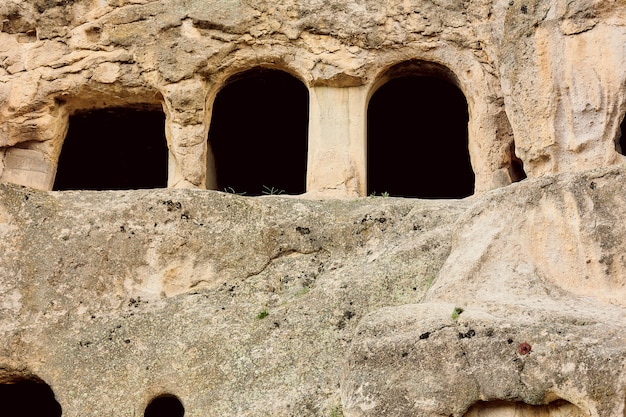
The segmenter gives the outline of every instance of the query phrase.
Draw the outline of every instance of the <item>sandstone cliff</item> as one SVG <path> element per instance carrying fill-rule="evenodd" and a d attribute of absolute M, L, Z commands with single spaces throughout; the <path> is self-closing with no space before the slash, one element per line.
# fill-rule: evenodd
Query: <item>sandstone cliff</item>
<path fill-rule="evenodd" d="M 365 109 L 372 93 L 389 78 L 398 75 L 395 65 L 410 64 L 403 70 L 440 76 L 457 85 L 467 98 L 469 113 L 469 150 L 476 179 L 476 191 L 494 189 L 516 180 L 510 166 L 519 156 L 529 177 L 595 168 L 621 162 L 620 125 L 626 111 L 625 49 L 626 37 L 626 3 L 622 0 L 487 0 L 335 1 L 191 0 L 179 1 L 115 0 L 8 0 L 0 4 L 0 180 L 50 190 L 70 115 L 85 109 L 140 105 L 163 107 L 170 153 L 169 187 L 214 187 L 214 175 L 207 161 L 207 137 L 215 95 L 232 75 L 258 66 L 287 70 L 307 85 L 311 99 L 307 190 L 311 193 L 350 196 L 365 195 Z"/>
<path fill-rule="evenodd" d="M 0 365 L 4 382 L 32 373 L 50 385 L 66 416 L 142 415 L 150 399 L 165 392 L 179 397 L 187 415 L 322 416 L 493 415 L 560 415 L 623 416 L 626 388 L 624 232 L 620 216 L 626 209 L 625 171 L 620 167 L 525 181 L 466 200 L 434 201 L 387 198 L 319 201 L 277 197 L 250 198 L 212 191 L 166 190 L 104 192 L 44 192 L 12 186 L 0 187 L 0 318 Z"/>
<path fill-rule="evenodd" d="M 625 235 L 626 192 L 622 134 L 626 104 L 626 0 L 273 0 L 4 0 L 0 2 L 0 395 L 6 408 L 16 407 L 7 387 L 27 380 L 53 396 L 52 416 L 139 416 L 163 394 L 181 402 L 186 416 L 468 416 L 626 416 L 626 315 Z M 371 98 L 387 81 L 407 76 L 434 77 L 457 88 L 466 101 L 467 150 L 475 181 L 475 195 L 465 199 L 437 200 L 367 197 L 367 110 Z M 239 74 L 256 68 L 280 70 L 295 77 L 308 93 L 306 192 L 303 196 L 253 198 L 203 189 L 217 189 L 215 160 L 208 136 L 217 95 Z M 86 192 L 51 192 L 71 118 L 88 110 L 155 109 L 164 119 L 168 189 Z M 94 151 L 83 156 L 88 161 L 100 156 Z"/>

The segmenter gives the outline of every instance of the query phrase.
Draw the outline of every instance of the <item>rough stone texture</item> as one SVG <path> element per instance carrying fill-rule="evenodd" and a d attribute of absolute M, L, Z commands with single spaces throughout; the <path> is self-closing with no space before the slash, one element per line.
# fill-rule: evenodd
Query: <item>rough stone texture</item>
<path fill-rule="evenodd" d="M 469 147 L 479 192 L 503 186 L 516 179 L 509 170 L 518 153 L 529 177 L 539 177 L 548 173 L 584 170 L 619 162 L 624 158 L 616 151 L 619 125 L 626 112 L 625 88 L 626 1 L 622 0 L 468 0 L 464 1 L 420 0 L 394 1 L 214 0 L 158 1 L 136 0 L 6 0 L 0 4 L 0 150 L 18 146 L 38 152 L 32 159 L 47 161 L 46 173 L 53 176 L 70 114 L 82 109 L 143 104 L 162 105 L 167 117 L 167 135 L 171 154 L 169 187 L 215 187 L 206 139 L 214 96 L 228 78 L 238 72 L 258 66 L 278 67 L 295 75 L 309 87 L 312 96 L 308 190 L 311 194 L 352 196 L 365 194 L 365 111 L 369 96 L 390 76 L 389 69 L 398 64 L 422 61 L 442 66 L 436 73 L 457 84 L 466 96 L 470 112 Z M 49 178 L 5 167 L 0 179 L 49 190 Z M 412 68 L 421 75 L 432 70 L 421 64 Z"/>
<path fill-rule="evenodd" d="M 5 0 L 0 3 L 0 181 L 30 186 L 0 184 L 0 383 L 39 378 L 51 386 L 66 416 L 138 416 L 153 397 L 169 392 L 182 400 L 188 417 L 221 415 L 254 416 L 593 416 L 626 416 L 626 239 L 626 189 L 619 126 L 626 112 L 626 0 L 396 0 L 392 1 L 242 0 Z M 47 192 L 52 186 L 70 115 L 80 111 L 118 106 L 164 108 L 169 153 L 169 188 L 214 188 L 213 155 L 206 143 L 214 97 L 232 75 L 259 66 L 281 69 L 301 79 L 309 89 L 310 105 L 307 199 L 280 197 L 250 198 L 203 190 L 157 190 L 106 192 Z M 427 201 L 387 198 L 318 200 L 314 197 L 352 197 L 365 194 L 366 109 L 369 98 L 385 81 L 403 74 L 438 75 L 459 86 L 469 105 L 469 150 L 476 177 L 476 195 L 463 200 Z M 530 179 L 516 184 L 513 164 L 519 156 Z"/>
<path fill-rule="evenodd" d="M 267 197 L 253 198 L 207 191 L 43 192 L 3 186 L 0 197 L 0 301 L 0 358 L 1 367 L 26 368 L 51 385 L 67 416 L 141 415 L 150 398 L 165 391 L 180 396 L 189 416 L 229 414 L 244 415 L 327 415 L 340 404 L 339 377 L 355 325 L 365 314 L 387 305 L 399 305 L 419 301 L 450 251 L 449 239 L 455 219 L 467 206 L 466 202 L 424 202 L 377 198 L 326 202 Z M 256 316 L 265 308 L 270 315 L 260 320 Z"/>
<path fill-rule="evenodd" d="M 528 183 L 520 183 L 492 192 L 478 201 L 458 218 L 449 255 L 421 304 L 384 308 L 365 317 L 358 326 L 350 351 L 342 392 L 347 416 L 384 415 L 461 415 L 477 401 L 507 401 L 538 405 L 561 401 L 551 408 L 529 409 L 518 406 L 516 415 L 578 415 L 623 416 L 626 395 L 626 345 L 624 341 L 626 291 L 623 227 L 619 217 L 626 209 L 623 169 L 602 169 L 575 176 L 548 177 Z M 469 415 L 507 415 L 505 411 L 490 406 L 472 410 Z M 465 310 L 455 319 L 452 314 L 457 306 Z"/>
<path fill-rule="evenodd" d="M 626 169 L 605 169 L 526 181 L 463 200 L 433 201 L 387 198 L 318 201 L 281 197 L 244 197 L 211 191 L 165 190 L 90 192 L 46 192 L 6 185 L 0 185 L 0 367 L 5 380 L 32 373 L 50 384 L 66 416 L 141 415 L 150 399 L 165 392 L 179 396 L 189 417 L 228 414 L 251 416 L 344 416 L 540 415 L 623 416 L 626 397 L 626 306 L 621 213 L 626 212 Z M 451 316 L 456 306 L 465 309 L 456 319 Z M 531 348 L 523 355 L 522 342 Z"/>

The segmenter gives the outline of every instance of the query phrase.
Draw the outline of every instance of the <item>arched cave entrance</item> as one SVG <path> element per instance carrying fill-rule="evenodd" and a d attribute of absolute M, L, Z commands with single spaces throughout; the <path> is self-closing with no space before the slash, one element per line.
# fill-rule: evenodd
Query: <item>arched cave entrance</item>
<path fill-rule="evenodd" d="M 147 406 L 144 413 L 144 417 L 183 417 L 185 413 L 184 407 L 181 402 L 176 396 L 166 394 L 154 398 Z"/>
<path fill-rule="evenodd" d="M 165 117 L 163 112 L 152 109 L 128 108 L 109 108 L 80 112 L 70 117 L 69 129 L 60 154 L 57 172 L 53 190 L 109 190 L 155 188 L 162 188 L 167 186 L 168 149 L 165 134 Z"/>
<path fill-rule="evenodd" d="M 258 195 L 282 192 L 289 194 L 300 194 L 306 192 L 306 173 L 308 130 L 309 98 L 308 89 L 300 80 L 282 71 L 263 68 L 257 68 L 237 75 L 230 79 L 222 90 L 218 92 L 213 106 L 211 126 L 208 140 L 214 156 L 218 189 L 249 195 Z"/>
<path fill-rule="evenodd" d="M 471 166 L 468 148 L 468 106 L 464 95 L 450 79 L 453 75 L 448 70 L 434 64 L 417 62 L 392 69 L 387 76 L 388 80 L 370 98 L 367 115 L 367 182 L 368 194 L 387 193 L 392 196 L 427 198 L 463 198 L 474 193 L 474 174 Z"/>
<path fill-rule="evenodd" d="M 0 383 L 0 404 L 2 404 L 3 415 L 12 416 L 35 417 L 60 417 L 62 414 L 62 409 L 60 405 L 56 400 L 52 389 L 44 382 L 40 380 L 16 380 L 5 383 Z"/>

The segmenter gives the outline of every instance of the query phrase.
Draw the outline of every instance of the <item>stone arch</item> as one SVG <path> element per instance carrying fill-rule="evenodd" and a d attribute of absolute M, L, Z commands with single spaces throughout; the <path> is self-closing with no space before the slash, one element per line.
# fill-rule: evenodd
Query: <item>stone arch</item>
<path fill-rule="evenodd" d="M 170 394 L 161 394 L 150 401 L 144 412 L 144 417 L 183 417 L 185 413 L 184 407 L 180 399 L 174 395 Z"/>
<path fill-rule="evenodd" d="M 165 115 L 158 105 L 134 105 L 76 111 L 70 116 L 68 131 L 60 152 L 53 190 L 69 190 L 73 189 L 100 190 L 153 188 L 163 188 L 167 187 L 168 167 L 168 147 L 165 135 Z"/>
<path fill-rule="evenodd" d="M 583 412 L 579 407 L 567 401 L 559 399 L 544 405 L 532 405 L 521 402 L 499 401 L 479 401 L 469 408 L 463 417 L 581 417 L 589 415 Z"/>
<path fill-rule="evenodd" d="M 430 62 L 414 60 L 395 65 L 387 70 L 374 85 L 370 95 L 367 112 L 367 194 L 386 192 L 394 196 L 429 198 L 461 198 L 473 194 L 475 178 L 470 159 L 467 127 L 469 113 L 467 101 L 453 72 L 442 65 Z"/>
<path fill-rule="evenodd" d="M 2 410 L 9 415 L 17 415 L 27 417 L 62 417 L 62 407 L 57 401 L 51 387 L 38 377 L 31 375 L 16 375 L 12 373 L 6 374 L 0 372 L 0 404 L 2 404 Z"/>
<path fill-rule="evenodd" d="M 273 191 L 281 191 L 287 194 L 303 194 L 306 190 L 306 172 L 308 137 L 309 96 L 308 89 L 300 79 L 283 70 L 263 67 L 257 67 L 230 76 L 216 95 L 213 103 L 208 140 L 209 154 L 212 161 L 207 161 L 207 177 L 209 177 L 210 165 L 214 162 L 217 189 L 252 195 L 259 195 Z"/>

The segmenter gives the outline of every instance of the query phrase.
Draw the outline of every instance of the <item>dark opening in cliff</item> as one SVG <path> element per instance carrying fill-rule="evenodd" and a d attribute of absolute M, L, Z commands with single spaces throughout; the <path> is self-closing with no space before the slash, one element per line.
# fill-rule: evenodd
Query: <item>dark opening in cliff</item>
<path fill-rule="evenodd" d="M 161 188 L 167 186 L 168 149 L 165 134 L 165 117 L 163 111 L 125 108 L 108 108 L 78 113 L 70 117 L 69 129 L 60 154 L 54 190 L 103 190 Z"/>
<path fill-rule="evenodd" d="M 534 417 L 560 417 L 558 416 L 581 417 L 589 414 L 584 412 L 580 408 L 567 401 L 559 399 L 544 405 L 532 405 L 519 402 L 513 402 L 496 400 L 490 401 L 479 401 L 470 407 L 463 417 L 497 416 Z"/>
<path fill-rule="evenodd" d="M 512 143 L 509 152 L 511 158 L 509 168 L 509 174 L 512 182 L 518 182 L 522 180 L 528 178 L 523 167 L 523 161 L 516 156 L 515 147 L 514 141 Z"/>
<path fill-rule="evenodd" d="M 146 408 L 144 413 L 144 417 L 183 417 L 185 413 L 184 407 L 179 399 L 172 395 L 162 395 L 157 397 L 150 402 Z"/>
<path fill-rule="evenodd" d="M 474 177 L 468 149 L 468 107 L 465 97 L 456 85 L 436 75 L 413 76 L 400 73 L 399 77 L 390 79 L 374 93 L 369 103 L 367 118 L 368 144 L 367 155 L 367 183 L 368 193 L 387 193 L 392 196 L 428 198 L 461 198 L 474 194 Z"/>
<path fill-rule="evenodd" d="M 49 386 L 42 381 L 26 380 L 18 380 L 0 384 L 0 401 L 3 411 L 2 415 L 28 417 L 60 417 L 63 413 L 60 405 L 56 400 L 53 392 Z"/>
<path fill-rule="evenodd" d="M 208 139 L 214 156 L 218 189 L 250 195 L 259 195 L 281 191 L 287 194 L 300 194 L 306 191 L 306 173 L 308 130 L 309 96 L 306 86 L 298 79 L 282 71 L 258 68 L 237 75 L 229 80 L 216 97 L 213 107 L 210 130 Z"/>

